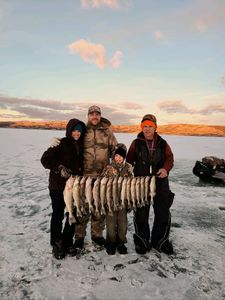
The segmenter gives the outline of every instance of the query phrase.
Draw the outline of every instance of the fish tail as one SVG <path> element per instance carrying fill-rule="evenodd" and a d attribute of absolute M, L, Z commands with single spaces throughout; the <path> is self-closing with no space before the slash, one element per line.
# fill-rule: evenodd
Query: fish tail
<path fill-rule="evenodd" d="M 69 217 L 69 224 L 72 225 L 74 223 L 76 223 L 76 218 L 72 215 L 70 216 Z"/>

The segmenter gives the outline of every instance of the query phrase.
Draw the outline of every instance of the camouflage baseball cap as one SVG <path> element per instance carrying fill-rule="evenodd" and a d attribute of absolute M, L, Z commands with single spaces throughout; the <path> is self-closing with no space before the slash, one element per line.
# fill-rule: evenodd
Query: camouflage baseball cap
<path fill-rule="evenodd" d="M 147 120 L 148 120 L 156 124 L 157 126 L 157 121 L 155 116 L 152 114 L 146 114 L 142 119 L 141 123 L 142 123 Z"/>
<path fill-rule="evenodd" d="M 99 107 L 95 105 L 91 106 L 90 106 L 88 110 L 88 114 L 90 114 L 94 112 L 98 112 L 97 113 L 101 114 L 101 110 L 100 107 Z"/>

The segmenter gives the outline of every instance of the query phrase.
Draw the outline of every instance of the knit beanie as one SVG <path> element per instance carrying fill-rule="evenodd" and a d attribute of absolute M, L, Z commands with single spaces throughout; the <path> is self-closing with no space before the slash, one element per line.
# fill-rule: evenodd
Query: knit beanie
<path fill-rule="evenodd" d="M 118 154 L 124 158 L 125 160 L 127 152 L 126 147 L 125 145 L 121 143 L 122 144 L 118 144 L 115 150 L 114 155 Z"/>
<path fill-rule="evenodd" d="M 78 131 L 82 134 L 84 131 L 82 127 L 81 123 L 77 123 L 72 129 L 72 131 L 76 131 L 77 130 Z"/>
<path fill-rule="evenodd" d="M 149 114 L 145 115 L 142 119 L 141 124 L 141 128 L 143 131 L 143 127 L 146 126 L 150 126 L 155 128 L 156 130 L 157 126 L 157 121 L 155 116 L 151 114 Z"/>

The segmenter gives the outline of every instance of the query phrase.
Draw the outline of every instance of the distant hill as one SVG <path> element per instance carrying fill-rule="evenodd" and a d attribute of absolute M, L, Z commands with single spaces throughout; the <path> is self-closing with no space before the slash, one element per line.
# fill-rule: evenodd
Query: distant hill
<path fill-rule="evenodd" d="M 225 126 L 211 125 L 207 125 L 185 124 L 170 124 L 168 125 L 159 125 L 157 131 L 158 133 L 166 135 L 178 135 L 199 136 L 212 136 L 225 137 Z M 12 122 L 0 122 L 0 127 L 14 128 L 37 129 L 55 129 L 64 130 L 68 121 L 42 121 L 38 122 L 34 121 L 14 121 L 16 122 L 10 121 Z M 113 125 L 112 128 L 114 132 L 127 133 L 138 133 L 140 130 L 140 125 Z"/>

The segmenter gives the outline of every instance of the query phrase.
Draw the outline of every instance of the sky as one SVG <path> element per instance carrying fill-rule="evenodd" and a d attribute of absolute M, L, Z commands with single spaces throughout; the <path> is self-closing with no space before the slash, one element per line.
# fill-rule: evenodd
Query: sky
<path fill-rule="evenodd" d="M 155 113 L 159 125 L 179 123 L 194 124 L 225 125 L 225 0 L 156 0 L 47 0 L 43 1 L 29 0 L 0 0 L 0 121 L 21 120 L 68 120 L 75 117 L 86 121 L 88 106 L 95 104 L 101 107 L 103 116 L 109 119 L 115 125 L 138 124 L 146 113 Z"/>

